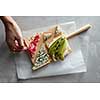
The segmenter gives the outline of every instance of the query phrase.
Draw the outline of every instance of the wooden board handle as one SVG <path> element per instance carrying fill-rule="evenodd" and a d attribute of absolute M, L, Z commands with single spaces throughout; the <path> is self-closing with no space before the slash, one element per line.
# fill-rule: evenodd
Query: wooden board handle
<path fill-rule="evenodd" d="M 73 32 L 69 34 L 68 34 L 66 38 L 68 39 L 72 38 L 72 37 L 77 35 L 83 32 L 88 30 L 88 29 L 92 27 L 90 26 L 92 25 L 88 24 L 84 26 L 74 32 Z"/>

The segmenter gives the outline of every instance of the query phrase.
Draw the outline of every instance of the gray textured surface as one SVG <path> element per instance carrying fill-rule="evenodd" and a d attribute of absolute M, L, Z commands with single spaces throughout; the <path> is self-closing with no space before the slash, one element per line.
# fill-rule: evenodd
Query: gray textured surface
<path fill-rule="evenodd" d="M 88 23 L 92 24 L 93 27 L 87 32 L 79 37 L 78 39 L 79 39 L 84 56 L 85 61 L 87 65 L 88 71 L 87 73 L 74 74 L 72 75 L 58 76 L 46 78 L 37 79 L 25 80 L 18 80 L 16 74 L 15 64 L 14 62 L 13 55 L 9 53 L 9 52 L 7 49 L 5 53 L 5 50 L 7 47 L 4 41 L 4 28 L 1 22 L 0 25 L 0 82 L 100 82 L 100 47 L 100 17 L 72 17 L 68 16 L 70 17 L 14 17 L 14 18 L 20 26 L 22 30 L 29 30 L 33 28 L 33 29 L 43 27 L 54 24 L 61 23 L 65 22 L 74 21 L 76 22 L 77 28 L 78 28 L 83 25 Z"/>

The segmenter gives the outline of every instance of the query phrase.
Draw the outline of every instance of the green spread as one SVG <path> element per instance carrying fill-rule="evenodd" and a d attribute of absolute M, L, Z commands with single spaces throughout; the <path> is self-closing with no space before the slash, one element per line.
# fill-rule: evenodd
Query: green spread
<path fill-rule="evenodd" d="M 49 58 L 48 59 L 49 56 L 45 50 L 45 48 L 43 44 L 39 51 L 36 58 L 36 62 L 34 63 L 33 67 L 37 67 L 47 62 Z"/>
<path fill-rule="evenodd" d="M 66 48 L 67 41 L 65 37 L 61 37 L 55 41 L 50 47 L 49 49 L 49 53 L 54 61 L 57 60 L 64 60 L 64 52 Z"/>

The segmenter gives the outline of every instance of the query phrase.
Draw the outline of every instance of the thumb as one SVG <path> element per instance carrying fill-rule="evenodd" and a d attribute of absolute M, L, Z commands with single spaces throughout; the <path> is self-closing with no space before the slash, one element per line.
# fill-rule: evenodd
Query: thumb
<path fill-rule="evenodd" d="M 19 47 L 22 48 L 24 47 L 24 43 L 23 38 L 18 38 L 20 39 L 17 39 Z"/>
<path fill-rule="evenodd" d="M 17 38 L 19 48 L 25 50 L 27 50 L 27 47 L 25 46 L 24 39 L 22 38 L 18 39 Z"/>

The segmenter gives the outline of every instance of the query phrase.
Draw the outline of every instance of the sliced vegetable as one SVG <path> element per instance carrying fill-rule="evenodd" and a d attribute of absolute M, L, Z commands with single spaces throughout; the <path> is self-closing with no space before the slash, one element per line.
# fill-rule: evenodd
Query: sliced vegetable
<path fill-rule="evenodd" d="M 42 64 L 43 64 L 48 61 L 49 57 L 49 56 L 45 50 L 45 48 L 43 44 L 39 51 L 37 55 L 36 61 L 34 65 L 36 67 L 37 67 Z"/>
<path fill-rule="evenodd" d="M 39 34 L 36 34 L 34 38 L 31 42 L 29 46 L 28 50 L 31 55 L 35 53 L 36 52 L 36 48 L 40 38 Z"/>
<path fill-rule="evenodd" d="M 57 60 L 64 60 L 64 52 L 66 48 L 66 43 L 67 41 L 65 37 L 61 37 L 55 41 L 50 47 L 49 49 L 49 53 L 54 60 L 56 59 Z"/>

